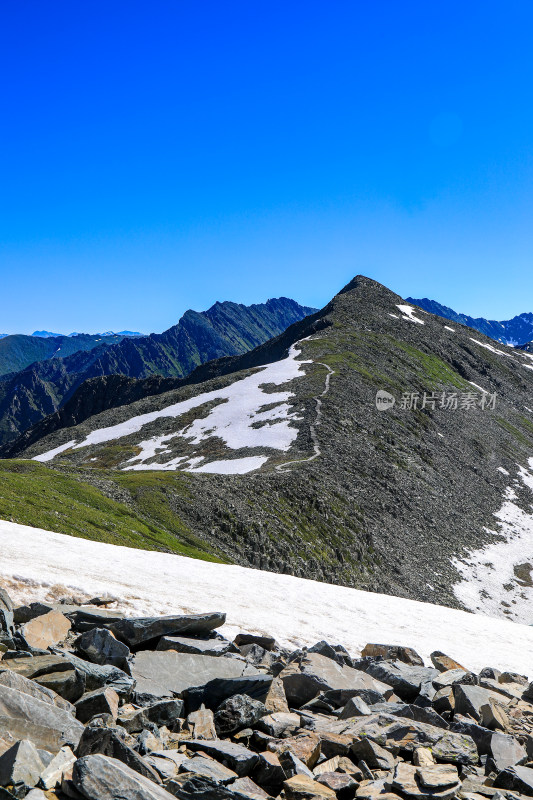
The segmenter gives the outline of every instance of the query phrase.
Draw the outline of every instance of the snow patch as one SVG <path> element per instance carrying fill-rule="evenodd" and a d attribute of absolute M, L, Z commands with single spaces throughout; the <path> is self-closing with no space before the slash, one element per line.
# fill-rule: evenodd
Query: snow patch
<path fill-rule="evenodd" d="M 274 635 L 284 647 L 309 646 L 321 639 L 342 643 L 356 656 L 367 642 L 385 641 L 414 647 L 428 662 L 431 652 L 439 648 L 477 672 L 487 665 L 528 674 L 533 662 L 533 628 L 440 606 L 237 566 L 212 563 L 153 551 L 144 551 L 81 539 L 0 520 L 0 578 L 17 604 L 41 600 L 57 600 L 66 594 L 79 594 L 85 598 L 107 593 L 119 598 L 119 608 L 131 616 L 199 612 L 218 610 L 227 612 L 228 622 L 220 631 L 231 638 L 241 630 Z"/>
<path fill-rule="evenodd" d="M 191 468 L 187 468 L 187 472 L 218 474 L 245 474 L 260 468 L 268 459 L 268 456 L 253 456 L 238 459 L 213 461 L 198 467 Z"/>
<path fill-rule="evenodd" d="M 415 316 L 415 311 L 419 311 L 410 305 L 397 304 L 398 309 L 402 312 L 402 319 L 423 325 L 426 323 Z"/>
<path fill-rule="evenodd" d="M 445 324 L 444 329 L 445 329 L 452 332 L 455 332 L 455 329 L 452 328 L 446 325 Z"/>
<path fill-rule="evenodd" d="M 46 462 L 51 460 L 57 455 L 71 448 L 76 444 L 76 440 L 72 440 L 64 444 L 59 446 L 45 453 L 40 455 L 33 458 L 33 460 L 41 462 Z"/>
<path fill-rule="evenodd" d="M 510 353 L 506 353 L 488 344 L 482 342 L 471 337 L 469 337 L 471 341 L 486 349 L 495 354 L 500 355 L 506 357 L 512 357 Z"/>

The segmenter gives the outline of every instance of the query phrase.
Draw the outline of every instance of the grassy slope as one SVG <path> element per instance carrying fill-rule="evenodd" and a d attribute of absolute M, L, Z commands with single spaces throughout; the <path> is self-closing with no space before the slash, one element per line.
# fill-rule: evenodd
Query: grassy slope
<path fill-rule="evenodd" d="M 18 460 L 0 461 L 0 519 L 98 541 L 138 548 L 164 551 L 211 561 L 222 561 L 226 560 L 191 532 L 170 509 L 166 501 L 166 490 L 186 492 L 178 476 L 153 473 L 141 477 L 133 473 L 112 476 L 111 491 L 115 485 L 118 499 L 112 499 L 96 487 L 83 480 L 83 476 L 76 473 L 68 474 L 34 462 Z M 102 478 L 108 478 L 107 474 L 102 472 Z"/>

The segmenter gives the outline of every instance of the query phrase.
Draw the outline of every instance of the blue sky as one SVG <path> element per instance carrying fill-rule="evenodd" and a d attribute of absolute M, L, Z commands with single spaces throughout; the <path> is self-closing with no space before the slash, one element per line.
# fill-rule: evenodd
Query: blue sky
<path fill-rule="evenodd" d="M 533 118 L 532 3 L 383 0 L 379 2 L 193 2 L 178 0 L 76 3 L 27 1 L 2 5 L 0 21 L 0 278 L 3 298 L 0 331 L 137 329 L 146 332 L 169 328 L 189 306 L 200 310 L 223 298 L 248 303 L 283 295 L 320 307 L 356 273 L 367 274 L 403 295 L 428 296 L 466 313 L 502 319 L 533 308 Z"/>

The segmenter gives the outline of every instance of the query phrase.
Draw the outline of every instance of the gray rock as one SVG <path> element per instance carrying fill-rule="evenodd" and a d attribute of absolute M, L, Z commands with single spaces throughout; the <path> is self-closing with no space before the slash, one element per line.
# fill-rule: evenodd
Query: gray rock
<path fill-rule="evenodd" d="M 139 733 L 151 723 L 160 727 L 164 725 L 171 731 L 179 731 L 181 727 L 181 720 L 184 705 L 182 699 L 172 699 L 161 701 L 152 705 L 126 713 L 122 713 L 118 718 L 117 723 L 130 733 Z"/>
<path fill-rule="evenodd" d="M 293 661 L 280 673 L 280 677 L 283 682 L 288 702 L 292 707 L 300 707 L 321 692 L 326 692 L 330 690 L 368 689 L 376 691 L 382 694 L 391 692 L 391 687 L 367 674 L 347 666 L 342 666 L 329 658 L 319 654 L 309 653 L 300 660 Z"/>
<path fill-rule="evenodd" d="M 189 711 L 196 710 L 202 706 L 215 710 L 228 698 L 241 693 L 262 702 L 268 707 L 269 699 L 274 682 L 271 675 L 265 675 L 246 664 L 243 677 L 229 678 L 216 678 L 210 681 L 200 688 L 191 688 L 185 692 L 186 702 Z"/>
<path fill-rule="evenodd" d="M 105 728 L 94 726 L 88 726 L 84 731 L 76 750 L 77 758 L 98 754 L 118 760 L 135 772 L 157 783 L 161 781 L 154 769 L 135 751 L 129 745 L 126 740 L 126 732 L 120 728 Z"/>
<path fill-rule="evenodd" d="M 98 754 L 86 756 L 78 759 L 74 765 L 72 778 L 75 788 L 88 800 L 132 800 L 170 800 L 173 796 L 160 786 L 131 769 L 125 764 L 113 758 Z"/>
<path fill-rule="evenodd" d="M 254 800 L 265 800 L 270 796 L 248 777 L 239 778 L 231 783 L 229 786 L 232 792 L 238 793 Z"/>
<path fill-rule="evenodd" d="M 280 765 L 286 778 L 290 778 L 299 775 L 313 778 L 314 777 L 312 772 L 302 759 L 298 758 L 290 749 L 282 749 L 277 752 Z"/>
<path fill-rule="evenodd" d="M 26 800 L 47 800 L 46 796 L 43 791 L 37 788 L 29 790 L 31 791 L 26 795 Z"/>
<path fill-rule="evenodd" d="M 270 636 L 264 635 L 245 633 L 239 633 L 234 640 L 234 644 L 238 647 L 251 644 L 256 644 L 262 647 L 266 650 L 270 651 L 278 648 L 275 638 Z"/>
<path fill-rule="evenodd" d="M 495 779 L 493 784 L 495 788 L 507 789 L 516 792 L 530 796 L 533 796 L 533 769 L 523 766 L 514 766 L 506 769 L 499 773 Z"/>
<path fill-rule="evenodd" d="M 226 615 L 220 612 L 213 613 L 158 617 L 123 619 L 110 625 L 109 628 L 118 639 L 124 642 L 130 647 L 137 647 L 154 639 L 162 637 L 182 634 L 203 634 L 219 627 L 225 623 Z"/>
<path fill-rule="evenodd" d="M 21 632 L 24 639 L 27 645 L 32 648 L 39 648 L 45 650 L 56 645 L 65 639 L 71 628 L 71 622 L 61 613 L 57 611 L 51 611 L 43 615 L 36 617 L 24 625 Z"/>
<path fill-rule="evenodd" d="M 85 685 L 86 691 L 92 691 L 100 688 L 107 687 L 114 689 L 121 698 L 125 700 L 129 699 L 135 687 L 135 680 L 119 668 L 111 665 L 100 665 L 88 662 L 69 653 L 67 656 L 68 661 L 75 668 L 77 672 L 83 675 L 85 679 Z"/>
<path fill-rule="evenodd" d="M 224 655 L 230 652 L 235 652 L 237 649 L 232 642 L 222 638 L 191 638 L 171 636 L 163 636 L 157 644 L 157 650 L 173 650 L 177 652 L 203 655 L 214 656 Z"/>
<path fill-rule="evenodd" d="M 341 719 L 348 719 L 355 716 L 363 716 L 371 713 L 369 706 L 364 701 L 361 697 L 356 696 L 349 699 L 338 718 Z"/>
<path fill-rule="evenodd" d="M 42 772 L 39 781 L 40 786 L 44 789 L 51 789 L 61 782 L 63 775 L 71 769 L 76 761 L 76 757 L 70 747 L 64 747 L 59 752 L 48 764 Z"/>
<path fill-rule="evenodd" d="M 257 783 L 272 796 L 277 796 L 286 777 L 285 773 L 280 763 L 278 756 L 272 752 L 266 751 L 258 754 L 258 760 L 253 770 L 252 775 L 253 780 Z"/>
<path fill-rule="evenodd" d="M 477 686 L 454 684 L 455 712 L 464 715 L 469 715 L 479 722 L 482 717 L 481 708 L 491 700 L 500 699 L 496 693 L 490 690 Z"/>
<path fill-rule="evenodd" d="M 12 601 L 6 590 L 0 587 L 0 630 L 8 634 L 12 633 L 14 620 L 13 614 L 14 608 Z"/>
<path fill-rule="evenodd" d="M 65 615 L 71 620 L 73 628 L 77 633 L 82 633 L 96 627 L 101 628 L 112 624 L 117 623 L 123 619 L 124 615 L 104 608 L 78 608 L 71 611 L 64 611 Z"/>
<path fill-rule="evenodd" d="M 394 768 L 394 757 L 386 750 L 376 743 L 367 738 L 362 738 L 361 740 L 354 742 L 351 748 L 351 755 L 357 761 L 364 761 L 370 769 L 385 770 L 390 770 Z"/>
<path fill-rule="evenodd" d="M 523 764 L 529 759 L 525 748 L 512 736 L 501 733 L 494 733 L 490 742 L 490 755 L 496 772 L 500 772 L 509 767 Z"/>
<path fill-rule="evenodd" d="M 202 751 L 213 758 L 236 772 L 239 777 L 248 776 L 253 769 L 258 760 L 257 754 L 251 751 L 242 745 L 227 741 L 186 740 L 182 742 L 189 749 L 195 751 Z"/>
<path fill-rule="evenodd" d="M 40 684 L 40 685 L 54 692 L 71 703 L 75 703 L 85 693 L 86 683 L 84 674 L 79 672 L 75 668 L 65 671 L 49 672 L 34 679 Z"/>
<path fill-rule="evenodd" d="M 130 670 L 128 659 L 130 655 L 129 647 L 115 638 L 110 631 L 104 628 L 93 628 L 80 636 L 76 643 L 76 647 L 83 657 L 91 662 L 101 665 L 107 664 L 119 668 L 129 674 Z"/>
<path fill-rule="evenodd" d="M 212 710 L 201 707 L 198 711 L 192 712 L 187 716 L 187 725 L 191 738 L 199 740 L 213 740 L 217 739 L 217 733 L 214 722 L 214 715 Z"/>
<path fill-rule="evenodd" d="M 447 686 L 453 686 L 457 684 L 462 685 L 475 685 L 477 682 L 477 677 L 473 673 L 459 668 L 449 669 L 450 670 L 441 671 L 439 675 L 433 679 L 433 685 L 437 691 Z"/>
<path fill-rule="evenodd" d="M 292 735 L 300 728 L 300 715 L 288 712 L 277 712 L 264 716 L 257 721 L 256 728 L 261 731 L 275 738 L 280 738 Z"/>
<path fill-rule="evenodd" d="M 30 739 L 36 747 L 56 753 L 65 745 L 76 747 L 83 731 L 83 726 L 69 713 L 53 705 L 11 688 L 0 685 L 0 739 L 8 743 L 23 739 Z"/>
<path fill-rule="evenodd" d="M 249 796 L 232 789 L 230 786 L 219 783 L 210 778 L 190 773 L 184 773 L 168 783 L 167 787 L 173 796 L 185 800 L 249 800 Z"/>
<path fill-rule="evenodd" d="M 44 675 L 54 672 L 66 671 L 72 669 L 71 663 L 64 657 L 50 654 L 31 657 L 26 656 L 7 661 L 3 660 L 0 663 L 0 672 L 8 669 L 22 675 L 28 679 L 35 680 Z"/>
<path fill-rule="evenodd" d="M 117 717 L 119 704 L 119 696 L 111 687 L 98 689 L 83 695 L 75 704 L 76 714 L 77 718 L 83 723 L 87 723 L 92 717 L 101 714 L 110 714 L 114 720 Z"/>
<path fill-rule="evenodd" d="M 48 613 L 54 609 L 53 605 L 48 603 L 33 602 L 28 605 L 16 607 L 13 612 L 15 624 L 22 625 L 30 621 L 36 617 L 41 616 Z"/>
<path fill-rule="evenodd" d="M 44 766 L 35 745 L 30 740 L 21 740 L 15 744 L 0 757 L 0 786 L 17 785 L 28 788 L 32 788 L 36 786 Z"/>
<path fill-rule="evenodd" d="M 213 759 L 206 758 L 201 756 L 195 756 L 192 758 L 188 759 L 181 764 L 179 768 L 180 772 L 186 772 L 209 778 L 218 783 L 227 784 L 234 780 L 238 777 L 235 771 Z"/>
<path fill-rule="evenodd" d="M 245 728 L 252 727 L 264 716 L 268 715 L 268 711 L 263 703 L 246 695 L 239 694 L 231 697 L 224 701 L 218 708 L 214 718 L 215 727 L 218 735 L 222 737 L 230 735 Z"/>
<path fill-rule="evenodd" d="M 0 673 L 0 684 L 19 691 L 32 697 L 56 706 L 73 714 L 75 713 L 74 706 L 51 690 L 46 688 L 22 675 L 9 670 Z"/>
<path fill-rule="evenodd" d="M 361 657 L 373 657 L 371 658 L 381 657 L 386 660 L 398 660 L 411 665 L 424 667 L 424 661 L 414 649 L 398 645 L 368 644 L 362 649 Z"/>
<path fill-rule="evenodd" d="M 213 679 L 218 678 L 231 678 L 252 674 L 258 674 L 256 670 L 241 661 L 223 656 L 215 658 L 207 656 L 179 653 L 172 651 L 140 651 L 135 657 L 132 667 L 132 677 L 137 681 L 136 692 L 145 693 L 161 698 L 181 693 L 190 688 L 203 686 Z"/>
<path fill-rule="evenodd" d="M 365 668 L 366 673 L 394 688 L 395 693 L 404 700 L 409 702 L 415 699 L 419 693 L 422 684 L 429 680 L 434 680 L 439 674 L 436 669 L 409 665 L 401 661 L 379 661 L 368 663 Z"/>

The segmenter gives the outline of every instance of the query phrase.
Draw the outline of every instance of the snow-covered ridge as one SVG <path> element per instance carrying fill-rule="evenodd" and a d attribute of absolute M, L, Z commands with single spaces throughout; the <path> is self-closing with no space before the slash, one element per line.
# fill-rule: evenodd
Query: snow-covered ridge
<path fill-rule="evenodd" d="M 302 365 L 312 362 L 296 360 L 301 351 L 293 344 L 286 359 L 266 365 L 251 375 L 221 389 L 205 392 L 157 411 L 135 416 L 121 423 L 93 431 L 81 441 L 72 440 L 37 456 L 33 459 L 45 463 L 67 450 L 105 443 L 135 434 L 154 421 L 162 419 L 178 419 L 191 410 L 209 403 L 216 403 L 205 416 L 197 418 L 190 424 L 182 428 L 178 425 L 172 432 L 147 438 L 139 443 L 141 450 L 124 469 L 137 470 L 155 469 L 164 470 L 182 470 L 239 474 L 256 469 L 268 460 L 268 453 L 258 456 L 203 463 L 205 458 L 183 457 L 172 457 L 170 443 L 177 438 L 185 439 L 191 445 L 196 445 L 211 437 L 219 437 L 230 450 L 261 447 L 286 452 L 297 437 L 298 429 L 293 423 L 299 420 L 288 402 L 293 395 L 290 391 L 266 392 L 265 387 L 280 386 L 305 375 Z M 169 453 L 169 457 L 161 463 L 161 456 Z M 159 463 L 152 460 L 157 456 Z"/>
<path fill-rule="evenodd" d="M 402 315 L 402 319 L 423 325 L 425 324 L 424 321 L 415 316 L 415 311 L 419 310 L 409 305 L 403 304 L 397 304 L 397 307 L 400 311 Z"/>
<path fill-rule="evenodd" d="M 509 619 L 526 624 L 533 624 L 533 530 L 533 504 L 527 512 L 518 505 L 516 491 L 526 486 L 533 494 L 533 458 L 529 458 L 529 469 L 519 466 L 517 476 L 505 491 L 502 507 L 494 515 L 497 521 L 497 530 L 488 531 L 500 537 L 494 541 L 460 559 L 456 558 L 452 561 L 463 578 L 454 588 L 454 592 L 458 600 L 473 612 L 497 615 L 505 614 Z M 509 475 L 503 468 L 497 468 L 502 474 Z"/>
<path fill-rule="evenodd" d="M 432 650 L 441 649 L 476 671 L 488 665 L 529 674 L 533 663 L 533 628 L 440 606 L 237 566 L 211 563 L 159 552 L 143 551 L 80 539 L 0 520 L 0 584 L 4 584 L 17 603 L 56 598 L 75 593 L 88 597 L 107 592 L 121 599 L 120 608 L 130 615 L 182 613 L 219 610 L 227 612 L 227 624 L 221 631 L 231 636 L 241 629 L 262 633 L 273 633 L 284 646 L 310 645 L 323 638 L 342 643 L 356 655 L 367 642 L 399 643 L 413 647 L 427 660 Z"/>

